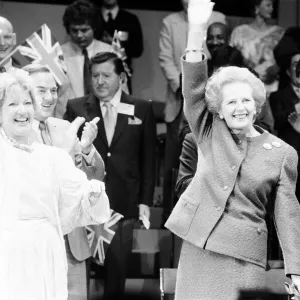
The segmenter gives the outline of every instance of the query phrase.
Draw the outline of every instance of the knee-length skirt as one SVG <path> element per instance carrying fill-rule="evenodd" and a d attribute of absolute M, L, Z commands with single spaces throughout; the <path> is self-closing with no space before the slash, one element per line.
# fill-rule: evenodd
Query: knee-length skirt
<path fill-rule="evenodd" d="M 182 247 L 178 269 L 176 285 L 175 300 L 237 300 L 241 290 L 263 290 L 265 283 L 265 269 L 260 266 L 238 259 L 214 252 L 199 248 L 184 240 Z"/>

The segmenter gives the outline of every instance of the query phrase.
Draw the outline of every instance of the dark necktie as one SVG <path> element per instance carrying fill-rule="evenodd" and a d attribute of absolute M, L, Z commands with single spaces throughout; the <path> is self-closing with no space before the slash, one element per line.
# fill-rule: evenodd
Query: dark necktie
<path fill-rule="evenodd" d="M 82 53 L 84 57 L 83 77 L 84 89 L 84 95 L 86 95 L 90 94 L 91 91 L 90 86 L 90 71 L 89 60 L 88 53 L 86 48 L 85 47 L 82 51 Z"/>
<path fill-rule="evenodd" d="M 52 146 L 51 145 L 51 143 L 50 138 L 47 132 L 46 128 L 46 124 L 44 122 L 40 122 L 39 125 L 39 127 L 41 134 L 42 139 L 44 144 Z"/>
<path fill-rule="evenodd" d="M 110 11 L 107 15 L 108 18 L 106 24 L 106 31 L 112 36 L 113 36 L 115 28 L 114 27 L 114 20 L 112 16 L 112 14 Z"/>

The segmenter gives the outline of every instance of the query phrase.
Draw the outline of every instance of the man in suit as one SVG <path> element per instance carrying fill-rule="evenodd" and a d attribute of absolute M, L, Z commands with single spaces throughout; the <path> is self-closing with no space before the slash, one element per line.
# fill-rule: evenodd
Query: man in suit
<path fill-rule="evenodd" d="M 67 71 L 68 82 L 66 82 L 61 93 L 64 100 L 62 103 L 64 107 L 63 107 L 58 110 L 62 111 L 62 117 L 65 110 L 67 100 L 84 96 L 91 93 L 89 65 L 89 58 L 98 52 L 111 51 L 111 45 L 97 40 L 94 37 L 94 32 L 98 23 L 98 19 L 95 8 L 91 2 L 87 0 L 76 0 L 73 3 L 66 7 L 63 17 L 63 23 L 70 40 L 66 43 L 62 45 L 62 48 Z"/>
<path fill-rule="evenodd" d="M 293 37 L 288 36 L 284 36 L 279 43 L 275 54 L 276 60 L 282 71 L 286 73 L 289 81 L 288 85 L 282 89 L 275 92 L 270 95 L 270 104 L 274 119 L 274 127 L 277 132 L 277 136 L 295 148 L 299 156 L 300 153 L 300 134 L 297 130 L 297 126 L 300 122 L 299 112 L 300 114 L 300 80 L 299 73 L 297 73 L 297 67 L 300 62 L 300 40 L 296 41 Z M 300 180 L 298 176 L 296 191 L 297 198 L 300 199 Z M 300 171 L 300 167 L 298 163 L 298 172 Z M 295 114 L 296 118 L 290 119 Z"/>
<path fill-rule="evenodd" d="M 155 169 L 156 126 L 153 114 L 151 101 L 146 101 L 134 98 L 124 93 L 121 88 L 125 76 L 123 62 L 116 54 L 108 52 L 97 54 L 91 58 L 91 69 L 93 94 L 68 101 L 65 118 L 70 121 L 74 120 L 77 116 L 81 116 L 88 120 L 92 119 L 98 116 L 100 120 L 98 124 L 98 135 L 93 143 L 103 158 L 106 166 L 106 173 L 105 177 L 106 191 L 110 201 L 111 208 L 125 217 L 118 223 L 118 227 L 106 254 L 104 269 L 104 299 L 123 299 L 128 259 L 132 249 L 134 219 L 145 217 L 149 219 L 150 215 L 149 207 L 153 200 Z"/>
<path fill-rule="evenodd" d="M 178 132 L 181 119 L 181 106 L 182 108 L 180 85 L 181 63 L 180 59 L 186 48 L 188 29 L 187 8 L 188 4 L 188 0 L 181 0 L 183 10 L 169 15 L 163 19 L 160 35 L 159 46 L 160 50 L 159 55 L 160 66 L 167 81 L 167 93 L 165 99 L 166 103 L 165 116 L 165 120 L 167 124 L 166 144 L 165 151 L 166 155 L 165 159 L 164 174 L 164 186 L 163 190 L 164 212 L 165 218 L 167 218 L 172 209 L 171 205 L 172 201 L 172 169 L 179 167 L 179 158 L 181 150 L 181 145 L 178 136 Z M 221 13 L 217 12 L 213 12 L 208 25 L 217 22 L 226 24 L 226 17 Z M 207 55 L 210 55 L 205 44 L 203 46 Z"/>
<path fill-rule="evenodd" d="M 143 51 L 143 37 L 141 25 L 139 20 L 137 16 L 119 7 L 119 0 L 101 0 L 101 15 L 103 19 L 103 32 L 98 32 L 95 37 L 111 45 L 115 30 L 117 30 L 121 45 L 124 49 L 127 57 L 126 62 L 132 72 L 132 59 L 137 58 L 141 56 Z M 130 80 L 128 83 L 130 92 L 132 91 Z"/>
<path fill-rule="evenodd" d="M 35 92 L 35 121 L 33 124 L 34 131 L 39 142 L 61 148 L 64 148 L 64 140 L 66 132 L 70 129 L 70 123 L 64 120 L 52 118 L 58 98 L 57 93 L 57 86 L 54 78 L 47 67 L 36 64 L 32 64 L 24 67 L 23 69 L 28 72 Z M 69 300 L 86 300 L 88 287 L 87 280 L 86 261 L 91 255 L 85 228 L 77 228 L 65 237 L 65 243 L 68 262 L 68 288 Z M 93 122 L 85 123 L 85 128 L 81 140 L 81 144 L 82 150 L 79 146 L 75 151 L 75 162 L 87 175 L 89 179 L 94 179 L 102 180 L 104 176 L 104 165 L 103 160 L 92 144 L 97 134 L 97 126 Z M 71 126 L 75 125 L 75 131 L 84 122 L 84 118 L 75 120 Z"/>

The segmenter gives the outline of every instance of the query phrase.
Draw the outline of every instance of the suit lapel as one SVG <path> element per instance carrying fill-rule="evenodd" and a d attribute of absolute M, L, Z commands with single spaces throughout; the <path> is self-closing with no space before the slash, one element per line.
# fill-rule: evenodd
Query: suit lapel
<path fill-rule="evenodd" d="M 111 144 L 111 148 L 113 146 L 121 135 L 122 131 L 128 126 L 128 120 L 129 116 L 124 114 L 118 113 L 117 116 L 117 120 L 115 130 Z M 124 92 L 122 92 L 121 99 L 120 103 L 134 104 Z"/>
<path fill-rule="evenodd" d="M 100 117 L 100 120 L 97 125 L 98 127 L 98 132 L 97 139 L 100 135 L 100 137 L 107 146 L 108 146 L 104 124 L 102 113 L 100 108 L 100 104 L 98 99 L 93 95 L 91 95 L 88 99 L 86 104 L 87 106 L 87 117 L 88 115 L 87 121 L 91 121 L 96 117 Z"/>

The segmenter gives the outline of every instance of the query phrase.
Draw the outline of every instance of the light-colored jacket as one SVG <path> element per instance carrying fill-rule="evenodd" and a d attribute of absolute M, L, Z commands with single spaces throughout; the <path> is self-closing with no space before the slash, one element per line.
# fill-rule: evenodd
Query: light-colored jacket
<path fill-rule="evenodd" d="M 61 46 L 67 71 L 67 76 L 66 80 L 63 84 L 59 89 L 59 98 L 58 105 L 56 108 L 56 117 L 62 118 L 66 108 L 67 101 L 72 99 L 85 96 L 84 91 L 84 82 L 83 78 L 84 66 L 84 57 L 79 48 L 71 42 L 67 42 Z M 89 58 L 90 58 L 97 53 L 111 51 L 111 45 L 94 39 L 91 45 L 90 44 L 87 48 Z"/>
<path fill-rule="evenodd" d="M 207 70 L 206 61 L 195 63 L 190 63 L 183 60 L 184 94 L 184 111 L 198 145 L 198 164 L 196 173 L 192 181 L 177 203 L 165 226 L 185 240 L 199 247 L 247 261 L 265 267 L 267 256 L 267 230 L 265 220 L 265 216 L 268 210 L 273 213 L 285 262 L 285 274 L 300 274 L 300 206 L 295 194 L 295 186 L 297 178 L 297 165 L 298 159 L 296 151 L 290 146 L 281 140 L 265 131 L 251 141 L 245 137 L 240 137 L 240 146 L 236 143 L 225 122 L 216 115 L 213 116 L 212 127 L 208 134 L 203 132 L 208 115 L 204 94 L 207 78 Z"/>
<path fill-rule="evenodd" d="M 181 64 L 180 60 L 186 48 L 187 44 L 188 24 L 186 12 L 182 11 L 180 12 L 172 13 L 163 19 L 160 35 L 159 46 L 160 49 L 159 56 L 160 65 L 168 84 L 167 89 L 166 101 L 165 118 L 165 122 L 171 122 L 175 119 L 179 112 L 181 107 L 180 99 L 176 93 L 176 92 L 180 86 L 180 82 Z M 220 22 L 226 24 L 225 15 L 219 12 L 214 11 L 209 21 L 209 25 L 215 22 Z M 208 55 L 208 51 L 204 43 L 204 49 Z"/>

